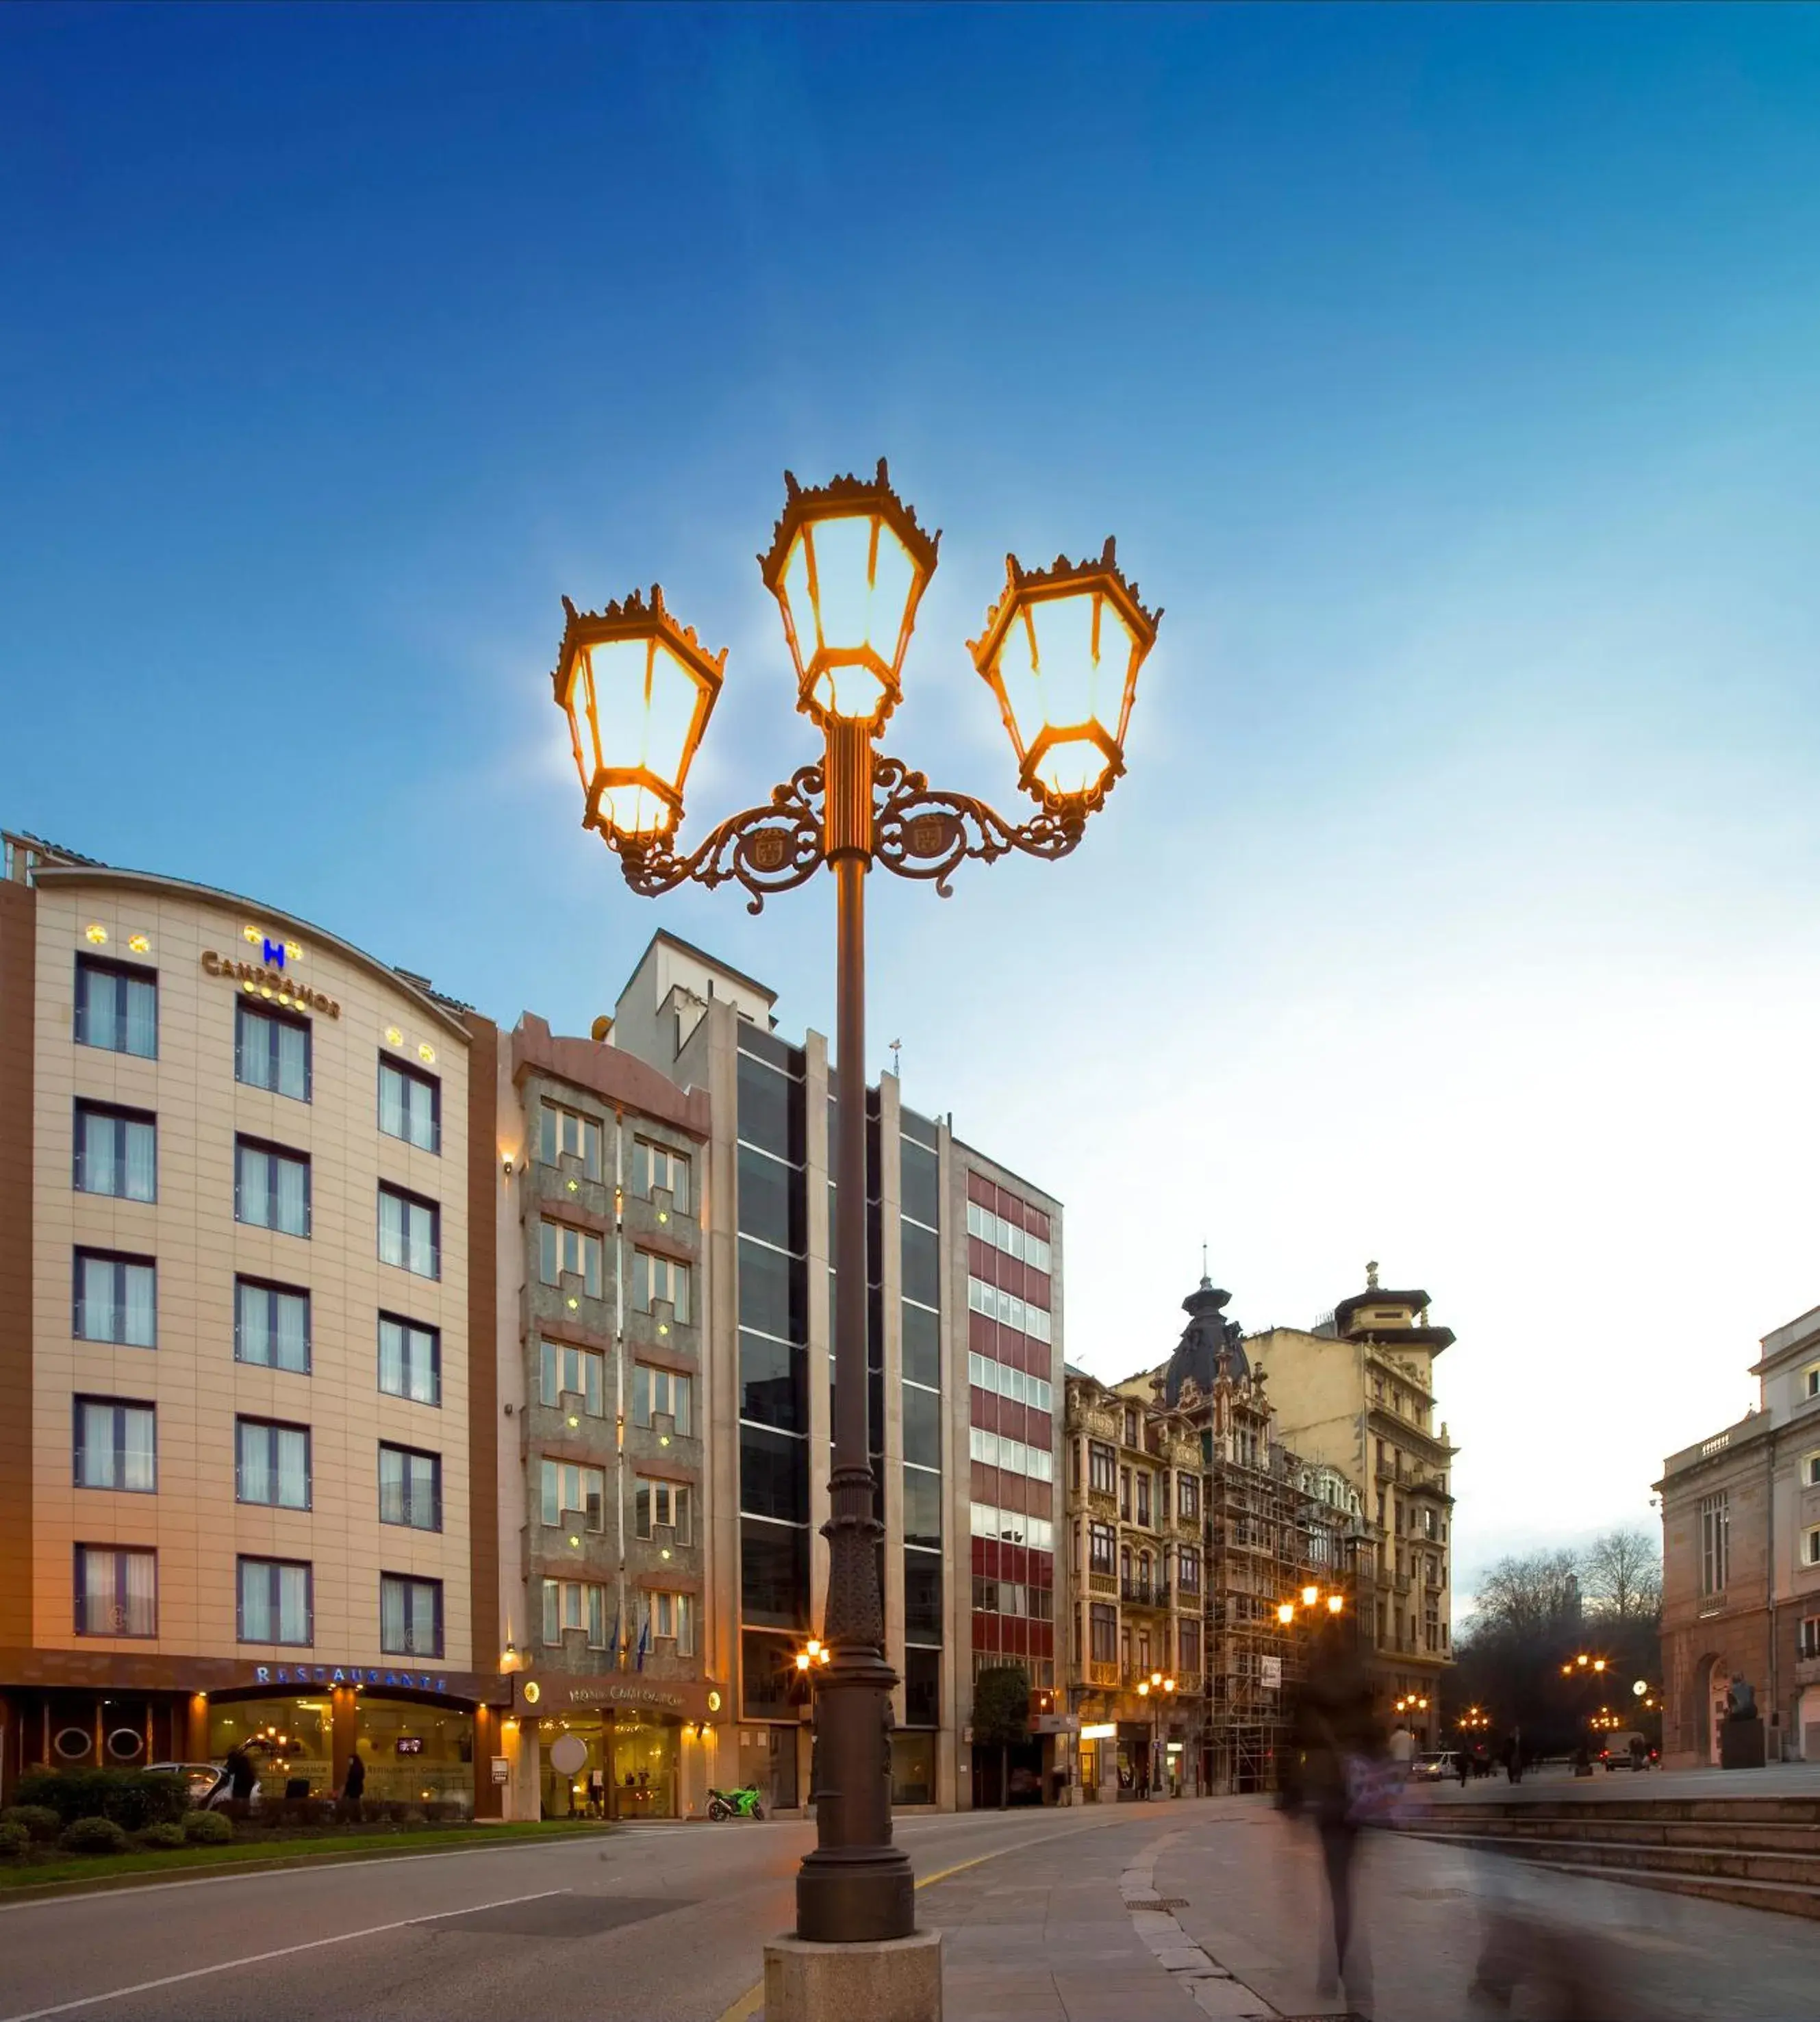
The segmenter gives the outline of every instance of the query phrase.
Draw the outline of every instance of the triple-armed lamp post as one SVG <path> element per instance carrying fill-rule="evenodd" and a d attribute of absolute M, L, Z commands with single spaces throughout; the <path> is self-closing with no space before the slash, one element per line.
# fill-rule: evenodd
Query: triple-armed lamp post
<path fill-rule="evenodd" d="M 711 887 L 735 879 L 750 892 L 750 911 L 828 866 L 836 878 L 838 1109 L 837 1157 L 834 1463 L 830 1481 L 830 1571 L 822 1639 L 830 1654 L 815 1670 L 818 1842 L 797 1874 L 797 1937 L 849 1944 L 903 1938 L 914 1930 L 913 1876 L 907 1857 L 892 1844 L 889 1738 L 895 1675 L 886 1661 L 867 1426 L 863 880 L 873 864 L 947 889 L 950 876 L 968 857 L 990 862 L 1014 849 L 1052 860 L 1070 853 L 1118 777 L 1137 677 L 1162 614 L 1147 611 L 1116 564 L 1111 539 L 1098 560 L 1028 572 L 1008 557 L 1006 587 L 969 649 L 1002 714 L 1035 815 L 1014 825 L 973 797 L 939 790 L 877 746 L 899 696 L 903 659 L 939 545 L 892 490 L 882 459 L 874 476 L 804 489 L 786 473 L 786 502 L 760 571 L 778 601 L 798 682 L 797 706 L 824 734 L 824 756 L 774 789 L 768 802 L 725 819 L 687 855 L 675 848 L 688 772 L 724 679 L 726 652 L 713 656 L 669 611 L 658 586 L 588 614 L 569 603 L 553 690 L 568 719 L 585 801 L 584 819 L 617 852 L 631 889 L 652 897 L 692 879 Z"/>

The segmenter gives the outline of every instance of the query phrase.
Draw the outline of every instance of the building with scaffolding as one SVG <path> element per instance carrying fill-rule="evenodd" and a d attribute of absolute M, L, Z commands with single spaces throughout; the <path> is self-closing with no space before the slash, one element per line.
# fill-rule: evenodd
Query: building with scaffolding
<path fill-rule="evenodd" d="M 1205 1573 L 1204 1673 L 1198 1720 L 1201 1788 L 1213 1794 L 1271 1789 L 1289 1703 L 1302 1677 L 1315 1619 L 1336 1604 L 1369 1621 L 1376 1588 L 1377 1546 L 1360 1490 L 1339 1468 L 1302 1457 L 1286 1447 L 1262 1372 L 1251 1364 L 1241 1327 L 1224 1312 L 1231 1295 L 1205 1278 L 1184 1302 L 1189 1323 L 1168 1364 L 1118 1387 L 1127 1397 L 1144 1392 L 1194 1438 L 1201 1460 Z"/>

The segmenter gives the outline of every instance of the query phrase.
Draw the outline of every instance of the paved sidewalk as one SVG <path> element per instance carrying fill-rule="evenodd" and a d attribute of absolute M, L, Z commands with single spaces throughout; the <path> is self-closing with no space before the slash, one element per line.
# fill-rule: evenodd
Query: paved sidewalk
<path fill-rule="evenodd" d="M 945 1932 L 945 2022 L 1240 2022 L 1362 2015 L 1384 2022 L 1455 2022 L 1495 2013 L 1511 2022 L 1557 2013 L 1545 1979 L 1566 1964 L 1591 1975 L 1596 2013 L 1614 2022 L 1811 2022 L 1820 2013 L 1820 1929 L 1808 1921 L 1573 1877 L 1401 1835 L 1369 1834 L 1360 1859 L 1356 1913 L 1366 1942 L 1345 1993 L 1320 1991 L 1328 1918 L 1313 1836 L 1260 1799 L 1231 1798 L 1138 1807 L 1111 1828 L 1008 1853 L 933 1884 L 919 1900 L 919 1920 Z M 1476 2006 L 1471 1990 L 1486 1941 L 1487 1909 L 1519 1919 L 1521 1969 L 1513 1999 L 1501 2009 Z"/>

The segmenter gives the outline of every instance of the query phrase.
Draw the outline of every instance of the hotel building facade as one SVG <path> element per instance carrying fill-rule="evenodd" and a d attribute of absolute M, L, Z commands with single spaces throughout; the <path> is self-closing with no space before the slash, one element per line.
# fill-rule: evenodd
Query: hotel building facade
<path fill-rule="evenodd" d="M 0 1104 L 9 1153 L 0 1181 L 0 1487 L 9 1548 L 0 1568 L 0 1771 L 219 1758 L 233 1743 L 253 1743 L 265 1787 L 338 1789 L 358 1752 L 370 1800 L 492 1812 L 498 1732 L 495 1528 L 494 1027 L 412 976 L 270 905 L 177 879 L 107 867 L 29 838 L 8 836 L 0 896 Z"/>

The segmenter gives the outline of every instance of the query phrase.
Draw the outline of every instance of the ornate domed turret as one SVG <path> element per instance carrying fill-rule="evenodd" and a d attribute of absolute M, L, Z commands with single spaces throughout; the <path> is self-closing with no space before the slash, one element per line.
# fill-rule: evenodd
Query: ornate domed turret
<path fill-rule="evenodd" d="M 1236 1321 L 1226 1317 L 1223 1312 L 1232 1294 L 1214 1286 L 1205 1272 L 1198 1286 L 1182 1303 L 1191 1318 L 1165 1370 L 1164 1396 L 1172 1408 L 1179 1403 L 1184 1382 L 1189 1380 L 1202 1395 L 1209 1393 L 1220 1377 L 1237 1381 L 1249 1375 L 1249 1366 L 1242 1343 L 1242 1330 Z"/>

